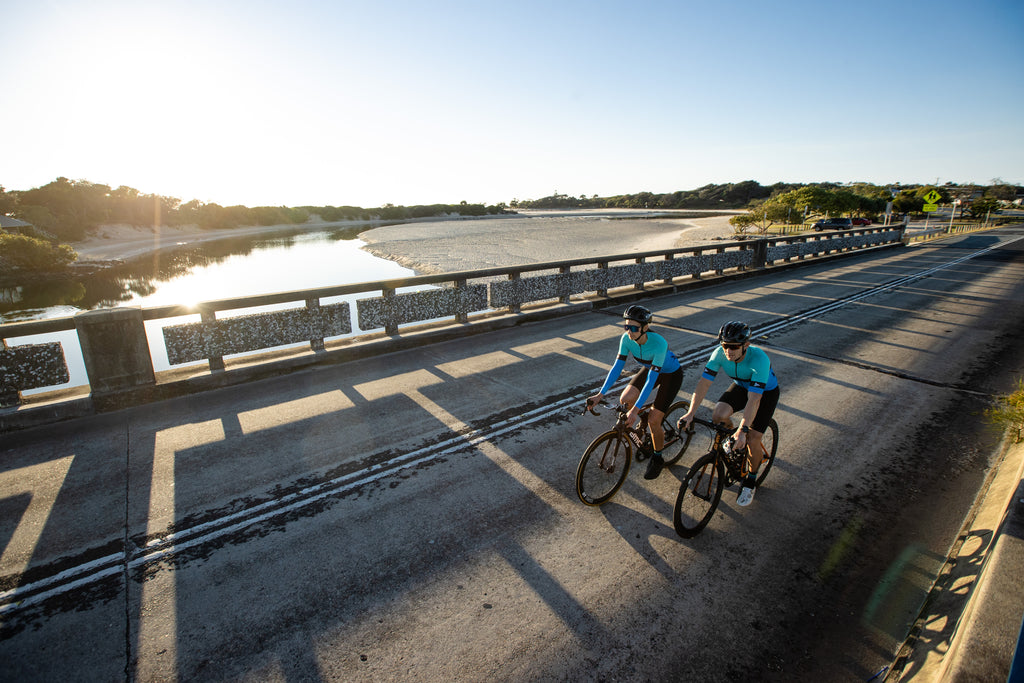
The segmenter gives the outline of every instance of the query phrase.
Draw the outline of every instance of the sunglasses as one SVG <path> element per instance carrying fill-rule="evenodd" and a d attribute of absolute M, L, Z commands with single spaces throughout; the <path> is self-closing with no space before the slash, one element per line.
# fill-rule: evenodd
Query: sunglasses
<path fill-rule="evenodd" d="M 634 325 L 628 324 L 623 325 L 624 330 L 635 333 L 641 331 L 641 326 Z"/>
<path fill-rule="evenodd" d="M 721 345 L 723 349 L 730 350 L 737 350 L 742 349 L 743 345 L 742 343 L 738 344 L 726 343 L 722 343 Z"/>

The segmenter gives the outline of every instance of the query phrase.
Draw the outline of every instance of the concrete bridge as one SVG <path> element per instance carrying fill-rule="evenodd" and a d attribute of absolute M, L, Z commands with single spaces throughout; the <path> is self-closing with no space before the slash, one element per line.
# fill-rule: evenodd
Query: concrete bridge
<path fill-rule="evenodd" d="M 908 248 L 896 241 L 789 260 L 748 244 L 722 246 L 750 261 L 672 277 L 656 276 L 579 294 L 566 291 L 576 265 L 545 272 L 504 308 L 425 326 L 390 313 L 398 329 L 324 347 L 173 373 L 60 400 L 28 400 L 4 409 L 8 427 L 0 446 L 0 674 L 7 680 L 123 679 L 372 680 L 668 680 L 679 678 L 766 680 L 866 680 L 887 666 L 921 679 L 970 663 L 1009 669 L 1004 645 L 976 653 L 996 640 L 1015 642 L 1021 611 L 987 627 L 981 643 L 964 640 L 985 609 L 950 603 L 975 592 L 989 555 L 1008 555 L 1017 580 L 997 595 L 1005 608 L 1020 577 L 1002 519 L 1020 479 L 1020 455 L 977 417 L 994 395 L 1009 390 L 1024 366 L 1024 230 L 1010 227 Z M 575 414 L 581 399 L 598 385 L 614 355 L 621 305 L 638 299 L 656 311 L 656 326 L 685 362 L 687 393 L 722 321 L 737 318 L 750 322 L 783 383 L 780 460 L 750 509 L 726 502 L 702 536 L 684 543 L 671 528 L 671 509 L 685 463 L 646 483 L 635 472 L 615 500 L 596 510 L 576 501 L 571 480 L 579 454 L 608 422 Z M 491 303 L 491 283 L 529 280 L 525 275 L 481 273 Z M 626 266 L 656 267 L 669 258 L 634 254 Z"/>
<path fill-rule="evenodd" d="M 196 305 L 107 309 L 85 312 L 72 317 L 0 326 L 0 432 L 54 419 L 60 415 L 91 414 L 325 363 L 336 363 L 606 305 L 640 292 L 649 295 L 726 277 L 737 277 L 858 251 L 903 245 L 905 225 L 722 243 L 711 247 L 695 247 L 406 278 L 200 303 Z M 21 392 L 69 383 L 67 351 L 60 342 L 25 344 L 19 338 L 74 330 L 88 376 L 87 397 L 81 389 L 27 398 Z M 150 339 L 144 323 L 183 317 L 199 317 L 197 321 L 163 326 L 161 339 Z M 154 347 L 164 353 L 172 372 L 155 373 Z M 328 303 L 333 297 L 359 295 L 353 312 L 348 302 Z M 231 315 L 234 310 L 264 308 L 248 315 Z"/>

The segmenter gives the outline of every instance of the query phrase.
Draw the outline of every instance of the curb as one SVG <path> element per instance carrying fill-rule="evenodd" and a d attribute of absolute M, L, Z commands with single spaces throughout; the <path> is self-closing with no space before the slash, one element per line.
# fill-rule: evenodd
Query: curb
<path fill-rule="evenodd" d="M 916 683 L 946 683 L 956 681 L 1006 681 L 1019 644 L 1024 608 L 1024 467 L 1024 443 L 1012 443 L 1007 432 L 1000 448 L 1001 454 L 987 485 L 980 494 L 923 606 L 920 616 L 897 654 L 886 681 L 912 681 Z"/>

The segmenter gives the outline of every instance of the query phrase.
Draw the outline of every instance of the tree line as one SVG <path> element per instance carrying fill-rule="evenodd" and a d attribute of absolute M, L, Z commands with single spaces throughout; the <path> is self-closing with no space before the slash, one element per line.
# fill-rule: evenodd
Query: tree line
<path fill-rule="evenodd" d="M 579 197 L 557 193 L 535 200 L 512 200 L 509 205 L 514 209 L 628 208 L 633 209 L 695 209 L 752 210 L 763 205 L 772 210 L 777 203 L 789 208 L 799 204 L 802 211 L 808 205 L 808 216 L 845 213 L 868 215 L 882 213 L 889 201 L 893 201 L 893 211 L 900 213 L 920 213 L 925 203 L 924 196 L 934 189 L 942 195 L 941 204 L 956 199 L 962 199 L 961 208 L 973 207 L 976 214 L 981 215 L 999 206 L 1001 201 L 1013 201 L 1024 189 L 997 179 L 989 186 L 947 183 L 941 186 L 897 184 L 886 186 L 863 183 L 842 184 L 829 182 L 813 183 L 780 183 L 764 186 L 753 180 L 722 184 L 709 184 L 693 190 L 662 193 L 644 192 L 606 197 L 580 195 Z"/>
<path fill-rule="evenodd" d="M 10 215 L 32 225 L 13 234 L 0 232 L 0 270 L 59 270 L 78 257 L 65 243 L 83 239 L 103 224 L 126 224 L 140 227 L 196 225 L 201 229 L 227 229 L 244 226 L 301 225 L 316 216 L 325 221 L 398 221 L 441 216 L 484 216 L 510 212 L 504 203 L 490 206 L 470 203 L 399 206 L 389 204 L 371 209 L 354 206 L 251 207 L 222 205 L 144 193 L 126 186 L 117 187 L 61 177 L 41 187 L 20 191 L 8 191 L 0 185 L 0 215 Z M 536 200 L 511 200 L 511 210 L 593 208 L 750 210 L 731 219 L 739 231 L 755 228 L 763 232 L 775 223 L 794 223 L 822 215 L 879 216 L 890 201 L 895 214 L 920 213 L 930 190 L 939 191 L 941 204 L 961 198 L 960 210 L 980 219 L 1002 202 L 1015 199 L 1022 188 L 996 180 L 989 186 L 947 184 L 943 186 L 909 185 L 881 186 L 864 183 L 842 185 L 835 183 L 777 183 L 764 187 L 754 180 L 722 184 L 709 184 L 693 190 L 659 194 L 648 192 L 601 197 L 596 195 L 575 197 L 558 193 Z"/>
<path fill-rule="evenodd" d="M 747 213 L 731 218 L 730 222 L 741 232 L 753 228 L 764 234 L 774 224 L 799 224 L 824 216 L 866 217 L 878 223 L 887 209 L 897 216 L 923 213 L 925 205 L 929 203 L 925 198 L 934 191 L 940 196 L 935 204 L 951 204 L 957 200 L 961 218 L 966 214 L 977 220 L 983 219 L 1005 202 L 1014 200 L 1022 188 L 997 182 L 990 186 L 947 184 L 943 186 L 923 185 L 885 187 L 864 183 L 841 186 L 830 184 L 815 184 L 772 195 L 766 199 L 752 202 Z"/>
<path fill-rule="evenodd" d="M 802 187 L 798 184 L 779 183 L 766 187 L 753 180 L 736 183 L 709 184 L 693 190 L 660 194 L 648 192 L 601 197 L 596 195 L 575 197 L 558 193 L 535 200 L 512 200 L 509 205 L 514 209 L 626 208 L 635 209 L 723 209 L 736 210 L 748 208 L 752 202 L 765 199 L 777 194 Z"/>
<path fill-rule="evenodd" d="M 445 215 L 484 215 L 502 213 L 505 205 L 488 206 L 463 202 L 457 205 L 441 204 L 405 207 L 388 204 L 377 209 L 351 206 L 294 207 L 276 206 L 249 207 L 243 206 L 225 206 L 193 200 L 185 202 L 173 197 L 142 193 L 132 187 L 120 186 L 116 188 L 83 180 L 74 181 L 61 177 L 41 187 L 20 191 L 7 191 L 0 185 L 0 214 L 7 214 L 25 221 L 62 242 L 72 242 L 82 239 L 103 224 L 126 224 L 141 227 L 194 225 L 207 230 L 231 228 L 242 226 L 294 225 L 306 223 L 314 214 L 327 222 L 344 221 L 396 220 Z"/>

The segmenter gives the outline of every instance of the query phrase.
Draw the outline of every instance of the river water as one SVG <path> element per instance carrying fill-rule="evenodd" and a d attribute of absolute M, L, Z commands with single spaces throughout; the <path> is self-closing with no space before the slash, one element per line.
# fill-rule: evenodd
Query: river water
<path fill-rule="evenodd" d="M 363 250 L 364 243 L 347 230 L 329 230 L 274 237 L 232 239 L 163 252 L 97 274 L 69 280 L 30 284 L 0 289 L 0 324 L 73 315 L 81 311 L 120 306 L 152 307 L 316 288 L 360 282 L 399 278 L 416 274 L 412 270 Z M 58 389 L 88 384 L 81 351 L 74 330 L 60 333 L 10 338 L 9 345 L 60 341 L 65 350 L 71 381 Z M 197 315 L 146 322 L 155 371 L 169 369 L 163 342 L 162 326 L 198 320 Z M 323 303 L 356 300 L 356 295 L 326 298 Z M 234 315 L 250 312 L 242 309 L 221 314 Z M 43 390 L 24 391 L 29 395 Z M 377 296 L 372 292 L 358 296 Z"/>

